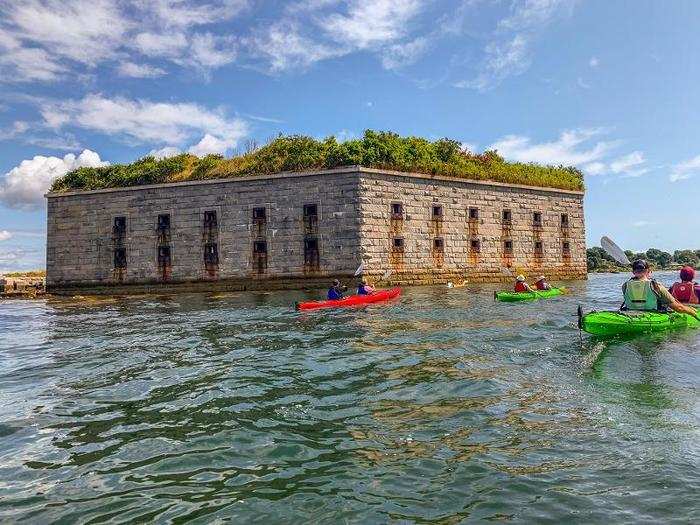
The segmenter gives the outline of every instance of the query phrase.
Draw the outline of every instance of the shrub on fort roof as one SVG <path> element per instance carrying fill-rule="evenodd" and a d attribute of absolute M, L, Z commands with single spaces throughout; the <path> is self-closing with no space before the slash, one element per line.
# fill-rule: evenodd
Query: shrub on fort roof
<path fill-rule="evenodd" d="M 576 167 L 544 166 L 528 163 L 506 162 L 495 150 L 477 154 L 468 151 L 457 141 L 445 138 L 433 141 L 417 137 L 402 137 L 395 133 L 367 130 L 361 138 L 340 142 L 333 137 L 319 140 L 306 136 L 295 135 L 278 137 L 256 150 L 226 159 L 219 155 L 208 155 L 200 159 L 188 153 L 159 160 L 149 155 L 130 164 L 119 164 L 96 168 L 79 168 L 56 180 L 50 190 L 56 192 L 129 186 L 169 182 L 299 171 L 357 165 L 373 168 L 438 175 L 445 175 L 474 180 L 484 180 L 515 184 L 575 190 L 583 190 L 583 175 Z"/>

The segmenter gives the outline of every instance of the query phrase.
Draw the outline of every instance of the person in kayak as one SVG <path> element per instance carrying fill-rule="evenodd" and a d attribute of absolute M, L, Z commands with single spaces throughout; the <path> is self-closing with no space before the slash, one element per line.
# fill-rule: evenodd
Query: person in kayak
<path fill-rule="evenodd" d="M 632 266 L 633 277 L 622 285 L 622 289 L 624 300 L 622 310 L 637 311 L 664 311 L 669 308 L 674 311 L 687 314 L 700 319 L 697 312 L 693 309 L 680 303 L 666 288 L 651 277 L 651 270 L 646 260 L 635 260 Z"/>
<path fill-rule="evenodd" d="M 535 286 L 538 291 L 545 291 L 550 290 L 552 289 L 551 285 L 547 282 L 545 277 L 544 275 L 540 275 L 535 282 Z"/>
<path fill-rule="evenodd" d="M 669 290 L 676 300 L 678 300 L 680 303 L 684 303 L 696 305 L 700 303 L 700 286 L 694 281 L 695 277 L 695 269 L 689 266 L 684 266 L 680 271 L 680 281 L 673 284 Z"/>
<path fill-rule="evenodd" d="M 516 278 L 515 288 L 514 289 L 516 293 L 524 293 L 533 291 L 526 281 L 525 277 L 522 275 L 518 275 Z"/>
<path fill-rule="evenodd" d="M 375 289 L 371 286 L 369 285 L 365 279 L 361 279 L 359 286 L 358 284 L 357 294 L 360 295 L 370 295 L 374 293 Z"/>
<path fill-rule="evenodd" d="M 330 289 L 328 290 L 327 297 L 328 300 L 338 300 L 343 299 L 343 295 L 347 288 L 347 287 L 341 285 L 339 280 L 335 279 Z"/>

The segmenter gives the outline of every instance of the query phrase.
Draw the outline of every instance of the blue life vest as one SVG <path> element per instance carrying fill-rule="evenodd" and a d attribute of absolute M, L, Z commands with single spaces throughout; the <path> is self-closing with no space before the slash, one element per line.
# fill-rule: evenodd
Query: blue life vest
<path fill-rule="evenodd" d="M 359 285 L 357 290 L 357 294 L 360 295 L 369 295 L 367 291 L 366 290 L 364 285 Z"/>
<path fill-rule="evenodd" d="M 338 300 L 343 298 L 342 293 L 343 292 L 338 291 L 335 287 L 331 287 L 328 291 L 328 292 L 327 296 L 328 300 Z"/>

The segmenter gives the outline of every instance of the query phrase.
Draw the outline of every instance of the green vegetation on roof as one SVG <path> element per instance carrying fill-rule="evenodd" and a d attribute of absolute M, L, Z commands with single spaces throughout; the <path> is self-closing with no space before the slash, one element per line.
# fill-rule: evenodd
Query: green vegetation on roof
<path fill-rule="evenodd" d="M 362 138 L 339 142 L 332 136 L 320 141 L 306 136 L 280 136 L 264 146 L 231 158 L 225 158 L 219 155 L 210 155 L 200 158 L 186 154 L 158 160 L 150 155 L 130 164 L 119 164 L 95 168 L 85 167 L 79 168 L 54 181 L 51 192 L 85 190 L 244 176 L 333 168 L 352 165 L 416 173 L 453 176 L 468 179 L 583 191 L 583 175 L 576 167 L 544 166 L 527 163 L 506 162 L 495 150 L 476 154 L 463 149 L 460 142 L 448 139 L 432 141 L 416 137 L 401 137 L 395 133 L 366 130 Z"/>

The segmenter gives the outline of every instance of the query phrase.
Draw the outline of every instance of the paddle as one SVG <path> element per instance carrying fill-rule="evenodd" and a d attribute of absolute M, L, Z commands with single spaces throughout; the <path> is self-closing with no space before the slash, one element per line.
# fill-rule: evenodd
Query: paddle
<path fill-rule="evenodd" d="M 364 265 L 365 264 L 361 263 L 356 270 L 354 274 L 355 277 L 359 276 L 363 273 L 364 269 Z"/>

